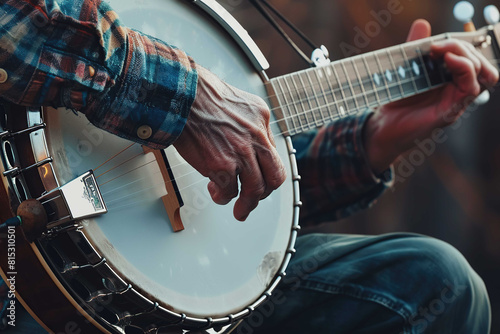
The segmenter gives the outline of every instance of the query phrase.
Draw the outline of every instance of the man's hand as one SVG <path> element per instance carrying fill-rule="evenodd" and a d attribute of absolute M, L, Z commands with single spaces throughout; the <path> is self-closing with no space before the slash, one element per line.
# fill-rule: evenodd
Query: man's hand
<path fill-rule="evenodd" d="M 379 173 L 386 169 L 397 157 L 415 145 L 415 140 L 428 137 L 434 130 L 451 124 L 462 115 L 466 108 L 483 89 L 495 85 L 499 78 L 498 71 L 477 51 L 469 44 L 455 39 L 434 43 L 431 48 L 431 57 L 442 58 L 453 77 L 453 82 L 441 88 L 410 98 L 382 106 L 369 120 L 365 132 L 365 146 L 369 162 L 374 172 Z M 408 41 L 429 37 L 431 33 L 430 24 L 424 20 L 417 20 L 413 24 L 408 37 Z"/>
<path fill-rule="evenodd" d="M 240 194 L 234 208 L 234 217 L 242 221 L 246 219 L 250 212 L 257 207 L 259 200 L 266 197 L 283 183 L 286 177 L 285 170 L 276 150 L 269 124 L 270 112 L 265 102 L 260 98 L 230 86 L 202 67 L 198 66 L 199 78 L 196 97 L 187 122 L 181 135 L 173 145 L 184 159 L 204 176 L 210 178 L 208 189 L 214 202 L 218 204 L 226 204 Z M 241 190 L 238 186 L 238 177 L 241 183 Z"/>

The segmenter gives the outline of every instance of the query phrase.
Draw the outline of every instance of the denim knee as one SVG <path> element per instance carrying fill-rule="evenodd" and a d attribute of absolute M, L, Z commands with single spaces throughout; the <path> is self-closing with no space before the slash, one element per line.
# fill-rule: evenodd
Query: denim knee
<path fill-rule="evenodd" d="M 426 285 L 418 291 L 422 294 L 418 299 L 420 305 L 416 305 L 408 321 L 411 328 L 411 333 L 470 333 L 484 334 L 489 333 L 491 313 L 487 291 L 484 283 L 460 252 L 448 243 L 436 239 L 424 237 L 405 239 L 405 248 L 408 253 L 418 253 L 409 267 L 414 276 L 414 283 L 418 284 L 419 277 L 425 280 Z"/>

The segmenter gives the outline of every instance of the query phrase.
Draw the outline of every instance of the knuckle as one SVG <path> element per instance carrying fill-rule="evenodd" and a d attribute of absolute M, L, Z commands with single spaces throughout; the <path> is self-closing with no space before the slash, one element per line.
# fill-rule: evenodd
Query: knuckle
<path fill-rule="evenodd" d="M 286 173 L 283 167 L 284 166 L 278 166 L 280 167 L 276 168 L 266 181 L 267 181 L 267 186 L 272 189 L 276 189 L 283 184 L 283 183 L 286 179 Z"/>
<path fill-rule="evenodd" d="M 246 142 L 244 144 L 243 142 L 239 144 L 237 149 L 241 159 L 246 160 L 247 158 L 255 155 L 255 151 L 253 147 Z"/>
<path fill-rule="evenodd" d="M 266 189 L 265 190 L 265 185 L 263 182 L 259 182 L 243 189 L 241 194 L 243 197 L 252 198 L 260 198 L 264 193 Z"/>

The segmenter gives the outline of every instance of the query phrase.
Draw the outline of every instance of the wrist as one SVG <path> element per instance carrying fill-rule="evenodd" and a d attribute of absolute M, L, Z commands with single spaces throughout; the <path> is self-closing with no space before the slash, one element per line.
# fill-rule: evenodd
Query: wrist
<path fill-rule="evenodd" d="M 391 142 L 390 138 L 386 138 L 387 131 L 385 129 L 387 123 L 380 113 L 375 111 L 367 121 L 364 129 L 363 138 L 363 143 L 368 162 L 369 165 L 375 175 L 378 175 L 389 168 L 390 166 L 399 155 L 394 148 L 396 143 Z"/>

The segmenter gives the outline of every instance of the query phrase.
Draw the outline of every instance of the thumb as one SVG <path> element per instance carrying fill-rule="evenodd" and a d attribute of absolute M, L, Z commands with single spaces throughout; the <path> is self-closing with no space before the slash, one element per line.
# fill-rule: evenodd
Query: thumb
<path fill-rule="evenodd" d="M 431 26 L 429 22 L 423 19 L 419 19 L 415 21 L 414 21 L 410 29 L 410 31 L 407 38 L 407 42 L 416 40 L 429 37 L 431 36 Z"/>

